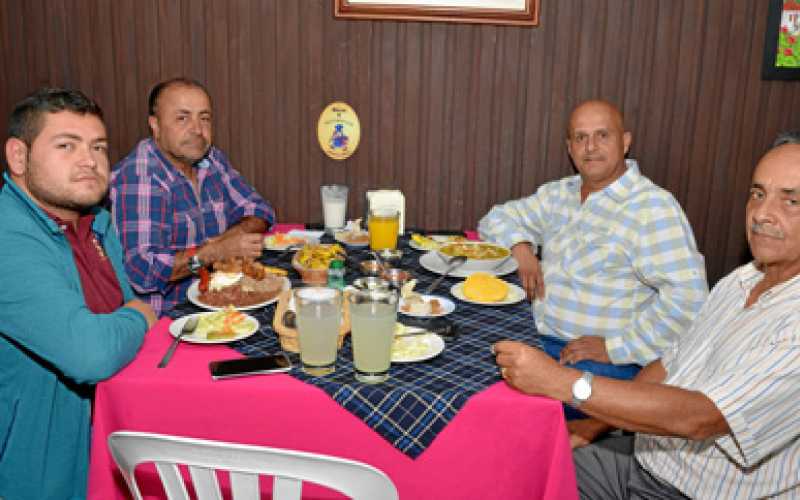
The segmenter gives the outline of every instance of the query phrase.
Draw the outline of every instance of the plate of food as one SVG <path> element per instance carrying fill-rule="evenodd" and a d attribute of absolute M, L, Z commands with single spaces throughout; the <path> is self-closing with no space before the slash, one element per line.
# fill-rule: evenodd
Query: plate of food
<path fill-rule="evenodd" d="M 425 361 L 437 356 L 445 349 L 445 343 L 442 337 L 434 333 L 426 331 L 416 332 L 411 332 L 409 328 L 397 322 L 395 330 L 395 337 L 393 341 L 391 353 L 391 363 L 408 363 Z"/>
<path fill-rule="evenodd" d="M 300 274 L 303 282 L 310 284 L 323 284 L 327 283 L 327 274 L 331 261 L 337 259 L 346 260 L 346 253 L 340 244 L 316 244 L 314 245 L 305 245 L 296 252 L 292 260 L 292 265 Z"/>
<path fill-rule="evenodd" d="M 352 221 L 348 221 L 344 229 L 334 233 L 334 239 L 339 242 L 345 245 L 355 247 L 363 247 L 369 245 L 369 233 L 363 229 L 361 223 L 362 219 L 357 219 Z"/>
<path fill-rule="evenodd" d="M 445 297 L 434 295 L 425 295 L 414 293 L 406 297 L 400 298 L 398 311 L 402 314 L 415 317 L 436 317 L 448 315 L 455 310 L 455 303 L 449 299 Z"/>
<path fill-rule="evenodd" d="M 428 251 L 437 250 L 444 244 L 454 242 L 467 241 L 466 237 L 459 235 L 440 235 L 434 234 L 424 235 L 416 233 L 413 233 L 409 242 L 409 246 L 413 249 L 420 251 Z"/>
<path fill-rule="evenodd" d="M 508 258 L 500 261 L 495 267 L 484 270 L 467 268 L 466 264 L 459 267 L 449 273 L 449 277 L 465 278 L 476 272 L 483 272 L 498 276 L 509 274 L 517 270 L 518 266 L 517 262 L 512 256 Z M 431 251 L 420 256 L 419 263 L 422 267 L 434 273 L 443 274 L 449 267 L 444 257 L 436 251 Z"/>
<path fill-rule="evenodd" d="M 526 295 L 524 290 L 515 284 L 509 283 L 490 274 L 486 273 L 476 272 L 469 276 L 466 280 L 451 287 L 451 294 L 458 299 L 463 301 L 481 305 L 496 306 L 501 306 L 515 304 L 525 299 Z"/>
<path fill-rule="evenodd" d="M 231 306 L 238 310 L 248 310 L 260 308 L 276 301 L 280 292 L 291 288 L 291 283 L 287 277 L 287 270 L 266 266 L 252 260 L 239 258 L 216 262 L 213 271 L 201 273 L 201 279 L 192 283 L 187 293 L 188 300 L 199 307 L 211 310 L 221 310 L 227 306 Z"/>
<path fill-rule="evenodd" d="M 284 251 L 288 249 L 310 243 L 318 243 L 318 239 L 312 237 L 311 235 L 305 234 L 294 233 L 290 231 L 289 233 L 276 233 L 268 235 L 264 237 L 264 248 L 271 251 Z"/>
<path fill-rule="evenodd" d="M 182 341 L 193 343 L 208 344 L 215 344 L 231 342 L 249 337 L 259 330 L 258 320 L 233 308 L 226 308 L 219 311 L 190 314 L 174 320 L 169 327 L 170 334 L 175 338 L 179 335 L 185 323 L 191 318 L 195 317 L 199 319 L 198 324 L 194 331 L 181 337 Z"/>

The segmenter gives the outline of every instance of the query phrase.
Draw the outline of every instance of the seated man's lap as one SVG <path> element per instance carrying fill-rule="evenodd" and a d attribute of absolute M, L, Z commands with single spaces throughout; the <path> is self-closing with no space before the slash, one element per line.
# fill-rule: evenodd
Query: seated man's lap
<path fill-rule="evenodd" d="M 617 365 L 589 360 L 584 360 L 574 364 L 566 365 L 572 368 L 583 371 L 588 371 L 598 376 L 613 378 L 623 380 L 630 380 L 641 370 L 641 366 L 634 364 Z M 559 360 L 561 350 L 565 347 L 567 342 L 553 337 L 540 335 L 539 339 L 545 352 L 555 360 Z M 568 420 L 587 418 L 585 414 L 567 405 L 564 406 L 565 418 Z"/>

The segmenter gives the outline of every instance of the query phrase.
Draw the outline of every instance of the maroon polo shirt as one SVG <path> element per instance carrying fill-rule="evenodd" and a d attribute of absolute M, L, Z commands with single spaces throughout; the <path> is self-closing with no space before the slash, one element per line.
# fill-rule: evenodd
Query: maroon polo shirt
<path fill-rule="evenodd" d="M 123 305 L 123 297 L 121 288 L 112 265 L 100 243 L 92 231 L 93 214 L 81 216 L 76 227 L 71 223 L 62 220 L 52 214 L 47 213 L 63 231 L 71 246 L 75 262 L 80 278 L 85 300 L 89 310 L 96 314 L 111 313 Z"/>

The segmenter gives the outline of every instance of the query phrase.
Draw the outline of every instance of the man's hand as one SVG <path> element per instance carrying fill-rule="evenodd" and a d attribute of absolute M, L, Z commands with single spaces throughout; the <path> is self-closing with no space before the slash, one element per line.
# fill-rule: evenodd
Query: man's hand
<path fill-rule="evenodd" d="M 150 305 L 138 299 L 133 299 L 123 305 L 123 307 L 128 307 L 136 310 L 143 314 L 146 320 L 148 330 L 154 324 L 157 319 L 155 314 L 153 310 Z"/>
<path fill-rule="evenodd" d="M 198 255 L 202 261 L 208 263 L 236 257 L 244 257 L 257 258 L 261 256 L 263 245 L 263 236 L 259 233 L 245 233 L 236 231 L 230 234 L 226 234 L 212 241 L 207 242 L 198 252 Z"/>
<path fill-rule="evenodd" d="M 560 362 L 562 365 L 567 364 L 574 364 L 582 360 L 591 360 L 604 363 L 611 363 L 606 347 L 604 337 L 594 336 L 584 336 L 568 342 L 565 348 L 560 352 Z"/>
<path fill-rule="evenodd" d="M 500 341 L 493 345 L 496 361 L 501 370 L 501 374 L 508 384 L 524 393 L 534 395 L 543 395 L 564 401 L 571 398 L 571 382 L 577 377 L 570 374 L 576 370 L 564 368 L 542 351 L 534 347 L 515 341 Z"/>
<path fill-rule="evenodd" d="M 593 418 L 584 418 L 586 419 L 571 420 L 567 422 L 567 427 L 570 437 L 571 448 L 573 449 L 585 446 L 593 442 L 597 437 L 613 428 L 605 423 Z"/>
<path fill-rule="evenodd" d="M 543 276 L 539 260 L 534 253 L 531 244 L 526 242 L 522 242 L 513 246 L 511 250 L 513 256 L 518 264 L 518 274 L 522 285 L 529 299 L 539 298 L 540 299 L 544 298 L 545 290 Z"/>

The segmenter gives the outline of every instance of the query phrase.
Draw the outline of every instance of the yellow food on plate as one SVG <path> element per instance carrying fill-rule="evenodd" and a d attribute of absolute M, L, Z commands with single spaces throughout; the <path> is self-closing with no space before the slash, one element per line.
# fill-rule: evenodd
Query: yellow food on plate
<path fill-rule="evenodd" d="M 477 272 L 469 276 L 463 283 L 463 290 L 464 296 L 471 300 L 482 302 L 498 302 L 504 300 L 508 294 L 509 288 L 508 284 L 504 281 L 488 273 Z"/>
<path fill-rule="evenodd" d="M 338 244 L 318 244 L 316 245 L 306 245 L 297 252 L 295 257 L 299 265 L 307 269 L 317 269 L 322 270 L 327 269 L 332 260 L 338 258 L 343 258 L 346 254 L 343 248 Z"/>
<path fill-rule="evenodd" d="M 490 243 L 482 242 L 465 242 L 461 243 L 450 243 L 441 247 L 439 251 L 446 256 L 450 257 L 463 256 L 470 259 L 481 260 L 491 260 L 504 258 L 510 256 L 510 250 L 501 246 Z"/>
<path fill-rule="evenodd" d="M 286 276 L 288 275 L 288 271 L 284 269 L 272 266 L 263 266 L 264 270 L 268 273 L 279 276 Z"/>
<path fill-rule="evenodd" d="M 202 315 L 194 332 L 193 336 L 210 340 L 229 339 L 247 333 L 252 327 L 245 314 L 229 306 L 223 310 Z"/>

